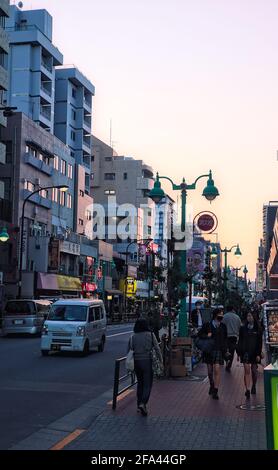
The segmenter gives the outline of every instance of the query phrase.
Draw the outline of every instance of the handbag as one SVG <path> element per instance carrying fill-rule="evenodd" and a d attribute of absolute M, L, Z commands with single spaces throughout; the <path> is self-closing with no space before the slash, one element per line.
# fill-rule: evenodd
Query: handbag
<path fill-rule="evenodd" d="M 157 354 L 156 350 L 154 346 L 153 337 L 153 333 L 151 333 L 152 335 L 152 343 L 151 356 L 152 366 L 153 372 L 155 376 L 160 377 L 164 374 L 164 369 L 163 365 L 160 360 L 160 359 Z"/>
<path fill-rule="evenodd" d="M 134 352 L 132 342 L 133 335 L 130 340 L 130 348 L 126 357 L 125 364 L 127 371 L 132 372 L 134 372 Z"/>
<path fill-rule="evenodd" d="M 211 353 L 213 350 L 215 343 L 213 338 L 202 338 L 198 337 L 195 342 L 196 347 L 204 353 Z"/>

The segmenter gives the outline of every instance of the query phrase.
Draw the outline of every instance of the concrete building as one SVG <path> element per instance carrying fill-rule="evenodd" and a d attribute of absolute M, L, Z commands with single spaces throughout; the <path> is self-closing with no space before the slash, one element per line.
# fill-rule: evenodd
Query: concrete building
<path fill-rule="evenodd" d="M 7 103 L 11 106 L 15 106 L 20 111 L 28 116 L 42 127 L 51 133 L 54 131 L 54 110 L 55 88 L 55 66 L 63 64 L 63 57 L 59 50 L 52 44 L 52 16 L 45 10 L 35 10 L 23 11 L 15 5 L 10 7 L 10 17 L 6 23 L 6 31 L 8 34 L 10 43 L 9 66 L 9 89 L 7 95 Z"/>
<path fill-rule="evenodd" d="M 0 0 L 0 107 L 5 107 L 4 95 L 8 88 L 8 64 L 9 44 L 9 40 L 7 35 L 4 29 L 9 13 L 9 0 Z M 5 155 L 6 153 L 4 144 L 0 141 L 0 165 L 3 165 L 5 162 Z M 2 128 L 6 126 L 6 119 L 3 114 L 3 111 L 0 111 L 0 140 L 1 140 Z M 4 190 L 3 185 L 0 185 L 0 202 L 4 195 Z M 0 219 L 1 221 L 1 214 Z"/>
<path fill-rule="evenodd" d="M 73 156 L 77 164 L 83 166 L 85 170 L 85 193 L 90 194 L 91 156 L 92 109 L 92 98 L 95 93 L 94 85 L 74 66 L 56 67 L 55 107 L 55 113 L 54 117 L 55 121 L 54 134 L 70 148 L 72 157 Z"/>

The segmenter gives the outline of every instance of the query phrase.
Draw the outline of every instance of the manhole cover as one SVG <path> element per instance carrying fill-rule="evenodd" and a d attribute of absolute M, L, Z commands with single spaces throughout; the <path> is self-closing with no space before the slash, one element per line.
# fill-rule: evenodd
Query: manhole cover
<path fill-rule="evenodd" d="M 248 411 L 264 411 L 265 409 L 265 405 L 260 404 L 254 405 L 247 404 L 243 404 L 236 407 L 237 408 L 241 410 Z"/>
<path fill-rule="evenodd" d="M 181 378 L 176 377 L 172 377 L 173 380 L 191 381 L 196 381 L 203 382 L 206 377 L 207 376 L 202 376 L 188 375 L 190 376 L 180 377 Z"/>

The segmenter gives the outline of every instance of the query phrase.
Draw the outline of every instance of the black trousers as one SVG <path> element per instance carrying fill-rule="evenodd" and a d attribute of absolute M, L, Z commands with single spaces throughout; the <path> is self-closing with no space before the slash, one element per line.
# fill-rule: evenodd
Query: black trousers
<path fill-rule="evenodd" d="M 146 405 L 148 403 L 152 387 L 153 380 L 153 376 L 152 363 L 151 358 L 149 359 L 145 359 L 137 360 L 135 359 L 134 363 L 135 369 L 135 373 L 137 377 L 138 382 L 137 387 L 137 405 L 142 404 L 142 403 Z"/>
<path fill-rule="evenodd" d="M 227 366 L 229 369 L 232 365 L 234 357 L 234 355 L 236 348 L 237 341 L 237 337 L 230 336 L 232 337 L 228 337 L 228 350 L 230 354 L 230 356 L 227 362 Z"/>

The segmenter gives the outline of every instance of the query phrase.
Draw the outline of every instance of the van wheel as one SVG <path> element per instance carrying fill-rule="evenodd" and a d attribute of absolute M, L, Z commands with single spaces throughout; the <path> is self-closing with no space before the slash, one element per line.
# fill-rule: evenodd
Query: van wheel
<path fill-rule="evenodd" d="M 47 350 L 41 350 L 41 355 L 44 356 L 48 356 L 49 351 Z"/>
<path fill-rule="evenodd" d="M 98 352 L 103 352 L 104 350 L 105 342 L 105 338 L 103 335 L 101 342 L 98 346 Z"/>
<path fill-rule="evenodd" d="M 89 342 L 87 339 L 86 342 L 85 342 L 82 354 L 83 358 L 84 357 L 88 355 L 89 355 L 90 350 L 89 347 Z"/>

